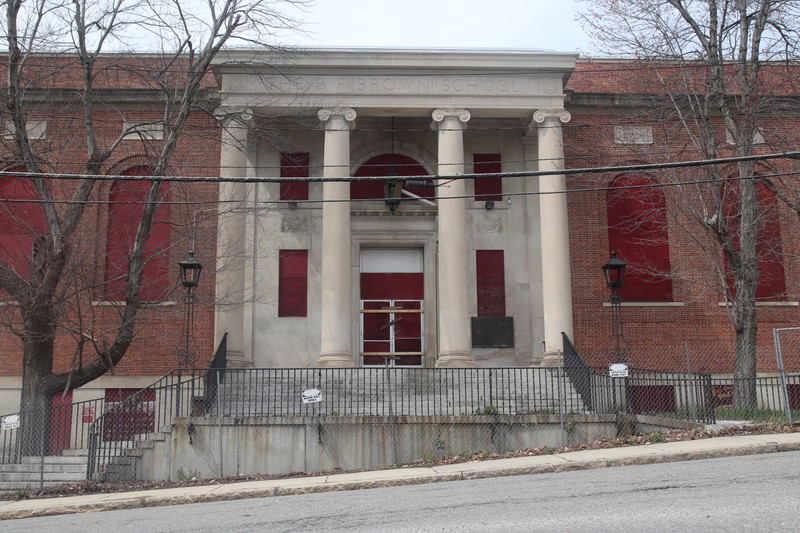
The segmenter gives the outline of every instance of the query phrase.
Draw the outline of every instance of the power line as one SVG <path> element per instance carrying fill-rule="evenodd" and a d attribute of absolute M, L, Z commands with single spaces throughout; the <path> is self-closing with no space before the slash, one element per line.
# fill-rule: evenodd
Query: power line
<path fill-rule="evenodd" d="M 274 183 L 291 182 L 295 183 L 338 182 L 376 182 L 396 181 L 398 177 L 404 180 L 429 180 L 433 179 L 454 180 L 527 177 L 608 173 L 637 172 L 721 165 L 751 161 L 762 161 L 776 159 L 800 159 L 800 151 L 793 151 L 767 154 L 710 159 L 644 164 L 580 168 L 569 168 L 550 170 L 523 171 L 490 173 L 469 173 L 449 175 L 371 176 L 352 176 L 334 177 L 314 176 L 298 178 L 274 177 L 246 177 L 242 176 L 220 177 L 180 176 L 169 175 L 163 176 L 141 175 L 136 176 L 126 175 L 108 175 L 16 172 L 0 172 L 0 177 L 5 176 L 34 179 L 77 180 L 88 179 L 98 181 L 131 181 L 223 183 Z"/>
<path fill-rule="evenodd" d="M 726 182 L 730 178 L 711 178 L 705 179 L 665 182 L 654 182 L 637 185 L 569 188 L 564 190 L 548 191 L 527 191 L 517 192 L 505 191 L 500 194 L 504 197 L 531 196 L 541 196 L 590 192 L 613 191 L 645 189 L 655 189 Z M 178 206 L 240 204 L 245 202 L 251 205 L 275 205 L 295 203 L 310 204 L 339 203 L 358 203 L 385 200 L 384 197 L 332 200 L 316 200 L 312 199 L 296 200 L 271 199 L 262 201 L 250 199 L 246 198 L 182 201 L 167 200 L 155 202 L 161 205 L 174 205 Z M 2 203 L 17 204 L 35 204 L 50 203 L 60 205 L 143 205 L 148 203 L 142 200 L 121 201 L 101 200 L 76 201 L 72 200 L 54 200 L 47 202 L 38 198 L 3 199 Z M 422 198 L 427 201 L 458 199 L 472 199 L 480 201 L 496 196 L 495 192 L 485 194 L 468 194 L 456 196 L 431 196 Z M 756 173 L 748 178 L 753 180 L 782 177 L 799 177 L 800 173 L 796 172 Z M 499 174 L 450 175 L 447 182 L 463 179 L 474 179 L 474 177 L 500 177 Z M 383 181 L 407 177 L 393 177 L 365 177 L 356 181 Z M 672 168 L 683 168 L 695 166 L 699 163 L 710 164 L 704 162 L 693 162 L 670 164 Z M 577 173 L 596 173 L 609 171 L 604 169 L 572 169 Z M 792 158 L 800 157 L 800 152 L 791 152 L 784 154 L 771 154 L 775 157 L 784 156 Z M 537 171 L 538 176 L 562 173 L 558 171 Z M 746 161 L 758 156 L 729 158 L 729 160 Z M 319 181 L 355 181 L 352 179 L 336 179 L 320 178 Z M 644 165 L 623 167 L 608 167 L 618 172 L 621 168 L 635 169 Z M 417 200 L 413 198 L 400 198 L 401 201 L 409 203 Z M 504 173 L 501 177 L 519 177 L 514 173 Z M 435 179 L 444 179 L 444 176 L 428 176 Z M 156 181 L 151 177 L 140 177 L 150 181 Z M 123 176 L 123 178 L 140 179 L 134 176 Z M 271 180 L 267 183 L 274 183 L 273 178 L 264 178 Z M 224 181 L 232 178 L 220 178 Z M 435 189 L 442 186 L 436 184 Z"/>

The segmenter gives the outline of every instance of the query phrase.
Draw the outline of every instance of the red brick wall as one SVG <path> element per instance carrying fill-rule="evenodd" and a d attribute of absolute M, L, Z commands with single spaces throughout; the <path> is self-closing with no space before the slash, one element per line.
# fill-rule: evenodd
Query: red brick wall
<path fill-rule="evenodd" d="M 113 372 L 117 375 L 162 375 L 177 367 L 176 355 L 182 348 L 184 289 L 179 286 L 177 262 L 187 257 L 192 244 L 193 221 L 197 217 L 196 258 L 205 266 L 198 291 L 192 345 L 197 356 L 197 366 L 204 365 L 213 355 L 213 323 L 214 275 L 216 244 L 216 201 L 218 197 L 218 183 L 173 183 L 171 215 L 173 225 L 169 262 L 171 295 L 166 300 L 176 303 L 141 309 L 135 329 L 135 339 L 126 356 Z M 70 270 L 92 272 L 94 288 L 83 291 L 80 301 L 81 320 L 85 324 L 95 321 L 94 334 L 98 342 L 112 343 L 119 316 L 115 307 L 91 305 L 103 299 L 104 260 L 107 232 L 107 208 L 103 201 L 108 199 L 111 181 L 97 181 L 72 246 L 76 251 Z M 168 174 L 182 176 L 219 176 L 220 133 L 217 122 L 206 114 L 196 113 L 190 117 L 173 157 Z M 46 156 L 49 163 L 44 169 L 56 173 L 83 173 L 86 154 L 82 123 L 78 110 L 54 109 L 39 117 L 47 122 L 47 139 L 37 142 L 39 146 L 47 146 Z M 122 132 L 123 121 L 143 121 L 160 118 L 159 112 L 104 110 L 95 114 L 98 137 L 107 145 Z M 5 326 L 0 326 L 0 375 L 14 376 L 22 373 L 22 348 L 18 338 Z M 105 173 L 121 173 L 128 165 L 146 163 L 148 152 L 140 141 L 124 141 L 104 168 Z M 63 330 L 57 340 L 57 355 L 53 371 L 62 372 L 78 362 L 74 337 Z M 53 187 L 59 198 L 69 198 L 76 181 L 54 180 Z M 2 305 L 0 309 L 0 320 L 10 320 L 19 328 L 19 316 L 14 305 Z M 96 358 L 95 349 L 87 343 L 83 356 L 84 363 Z M 76 312 L 65 312 L 67 319 L 77 320 Z M 6 156 L 8 168 L 13 158 Z"/>
<path fill-rule="evenodd" d="M 684 371 L 689 367 L 693 371 L 732 372 L 734 359 L 734 330 L 727 316 L 727 309 L 719 305 L 723 298 L 712 289 L 708 272 L 710 257 L 691 241 L 697 237 L 703 242 L 702 231 L 684 218 L 680 222 L 693 230 L 691 235 L 677 228 L 677 220 L 669 217 L 671 269 L 677 276 L 673 283 L 674 301 L 684 303 L 681 307 L 622 307 L 624 347 L 629 353 L 629 365 L 642 368 Z M 577 349 L 596 366 L 610 363 L 611 333 L 611 308 L 602 304 L 609 301 L 610 293 L 604 282 L 601 267 L 609 258 L 606 200 L 605 191 L 571 192 L 568 197 L 572 259 L 572 287 L 574 311 L 574 341 Z M 686 145 L 688 139 L 677 137 L 667 142 L 661 127 L 646 117 L 620 116 L 613 107 L 598 114 L 596 108 L 590 113 L 572 110 L 572 119 L 564 128 L 566 166 L 572 168 L 608 166 L 636 163 L 652 163 L 695 157 L 690 153 L 680 154 L 680 149 Z M 800 326 L 800 310 L 796 307 L 758 307 L 758 372 L 773 372 L 776 368 L 772 328 Z M 798 215 L 782 204 L 780 217 L 788 302 L 800 300 L 800 265 L 796 259 L 798 227 Z M 615 145 L 613 128 L 615 124 L 653 125 L 655 144 L 643 146 Z M 767 141 L 793 139 L 800 123 L 800 119 L 772 118 L 763 129 Z M 567 178 L 569 190 L 607 187 L 617 173 L 579 175 Z M 786 369 L 800 370 L 800 348 L 784 354 Z M 782 160 L 770 162 L 769 171 L 779 172 L 799 169 L 795 163 Z M 667 202 L 676 200 L 677 188 L 666 188 Z M 703 177 L 702 171 L 685 172 L 686 177 Z M 764 146 L 762 152 L 779 151 L 781 146 Z"/>

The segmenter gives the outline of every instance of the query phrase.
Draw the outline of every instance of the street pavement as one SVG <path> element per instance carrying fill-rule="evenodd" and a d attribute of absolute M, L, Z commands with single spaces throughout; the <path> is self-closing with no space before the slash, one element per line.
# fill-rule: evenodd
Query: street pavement
<path fill-rule="evenodd" d="M 57 498 L 0 502 L 0 520 L 27 518 L 31 517 L 172 505 L 334 491 L 340 491 L 496 477 L 671 462 L 792 451 L 800 451 L 800 433 L 734 436 L 614 448 L 586 450 L 538 456 L 529 456 L 425 467 L 414 467 L 274 480 L 269 480 L 105 494 L 95 494 Z"/>

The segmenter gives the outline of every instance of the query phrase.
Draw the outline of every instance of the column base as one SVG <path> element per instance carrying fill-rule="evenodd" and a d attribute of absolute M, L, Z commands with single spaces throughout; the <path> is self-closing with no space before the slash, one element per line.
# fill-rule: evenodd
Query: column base
<path fill-rule="evenodd" d="M 449 354 L 447 355 L 439 355 L 436 361 L 436 368 L 470 368 L 476 366 L 470 354 Z"/>
<path fill-rule="evenodd" d="M 326 368 L 351 368 L 356 366 L 354 362 L 351 354 L 334 353 L 332 354 L 321 354 L 317 362 L 316 366 Z"/>
<path fill-rule="evenodd" d="M 226 368 L 248 368 L 252 366 L 252 361 L 247 360 L 243 352 L 239 351 L 231 351 L 229 350 L 226 355 Z"/>
<path fill-rule="evenodd" d="M 557 367 L 561 365 L 563 361 L 563 357 L 561 352 L 548 352 L 550 353 L 545 353 L 539 365 L 543 367 Z"/>

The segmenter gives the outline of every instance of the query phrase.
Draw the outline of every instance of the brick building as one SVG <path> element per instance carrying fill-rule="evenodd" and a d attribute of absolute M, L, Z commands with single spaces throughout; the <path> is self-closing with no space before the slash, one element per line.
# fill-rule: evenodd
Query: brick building
<path fill-rule="evenodd" d="M 686 187 L 646 188 L 658 171 L 558 174 L 561 170 L 694 159 L 672 120 L 660 118 L 645 97 L 654 88 L 630 62 L 581 61 L 574 54 L 484 51 L 321 50 L 304 53 L 275 73 L 276 56 L 236 50 L 217 60 L 205 99 L 217 114 L 195 112 L 175 153 L 170 174 L 181 176 L 261 177 L 261 182 L 171 184 L 157 261 L 152 301 L 142 312 L 132 350 L 115 370 L 73 396 L 96 397 L 100 391 L 144 387 L 176 367 L 183 322 L 176 263 L 193 247 L 206 268 L 194 325 L 198 362 L 203 363 L 226 331 L 231 364 L 259 367 L 382 366 L 389 355 L 392 366 L 529 366 L 556 362 L 565 331 L 592 365 L 607 365 L 611 314 L 600 268 L 615 247 L 630 264 L 623 305 L 625 344 L 631 365 L 660 370 L 704 370 L 724 374 L 733 371 L 733 334 L 723 297 L 710 280 L 722 257 L 700 251 L 697 234 L 666 214 Z M 116 311 L 119 249 L 137 192 L 100 181 L 87 211 L 78 244 L 95 281 L 82 300 L 100 324 Z M 759 372 L 775 371 L 771 328 L 797 325 L 800 274 L 796 258 L 797 213 L 768 198 L 772 216 L 765 239 L 780 250 L 761 271 L 768 273 L 759 305 Z M 50 77 L 44 90 L 50 98 L 32 118 L 43 142 L 53 143 L 47 161 L 53 173 L 68 173 L 86 155 L 68 77 Z M 126 124 L 158 120 L 151 89 L 110 65 L 96 117 L 110 142 Z M 157 136 L 136 136 L 123 142 L 104 174 L 142 174 Z M 764 116 L 757 154 L 787 151 L 796 147 L 796 116 Z M 0 335 L 5 408 L 18 388 L 21 360 L 17 341 L 5 328 Z M 65 371 L 73 361 L 75 338 L 64 332 L 57 367 Z M 436 187 L 430 175 L 519 173 L 515 175 L 449 181 Z M 797 170 L 790 159 L 760 164 L 759 172 L 774 174 Z M 652 215 L 637 234 L 627 223 L 646 202 Z M 4 199 L 17 198 L 18 188 L 4 184 Z M 30 249 L 30 243 L 17 239 L 8 250 Z M 219 206 L 227 206 L 219 220 L 206 218 Z M 783 97 L 795 98 L 792 87 L 780 87 Z M 524 174 L 543 170 L 554 171 L 544 177 Z M 11 154 L 5 170 L 16 170 Z M 341 181 L 304 180 L 321 176 Z"/>
<path fill-rule="evenodd" d="M 156 213 L 147 252 L 142 293 L 143 304 L 137 318 L 133 344 L 119 366 L 89 385 L 66 395 L 60 402 L 123 395 L 147 386 L 177 366 L 176 356 L 182 344 L 184 290 L 179 287 L 177 262 L 185 258 L 191 247 L 206 265 L 214 265 L 215 220 L 217 189 L 216 183 L 163 183 L 160 197 L 165 200 Z M 80 252 L 71 254 L 58 302 L 62 308 L 52 372 L 66 372 L 97 359 L 97 353 L 109 347 L 118 329 L 125 297 L 126 256 L 132 244 L 148 183 L 120 180 L 97 180 L 69 247 Z M 165 137 L 165 128 L 157 126 L 164 116 L 164 96 L 153 81 L 161 65 L 156 57 L 104 56 L 95 68 L 93 125 L 103 151 L 120 142 L 98 173 L 105 175 L 149 176 Z M 28 135 L 50 184 L 57 209 L 64 213 L 78 181 L 57 175 L 86 173 L 87 138 L 81 99 L 82 82 L 80 66 L 61 56 L 32 57 L 23 82 Z M 42 209 L 30 180 L 14 175 L 27 170 L 18 158 L 8 113 L 3 115 L 3 175 L 0 179 L 3 200 L 0 209 L 0 252 L 3 260 L 25 280 L 31 275 L 31 253 L 37 236 L 46 228 Z M 219 128 L 214 117 L 200 110 L 191 114 L 166 174 L 180 176 L 218 176 Z M 18 408 L 23 353 L 21 341 L 11 330 L 20 330 L 20 315 L 7 296 L 0 310 L 0 411 L 11 412 Z M 207 285 L 200 285 L 193 342 L 196 353 L 210 354 L 213 317 L 213 268 L 207 268 Z M 209 103 L 208 83 L 200 91 L 199 102 Z M 122 136 L 126 128 L 141 124 L 140 132 Z"/>

